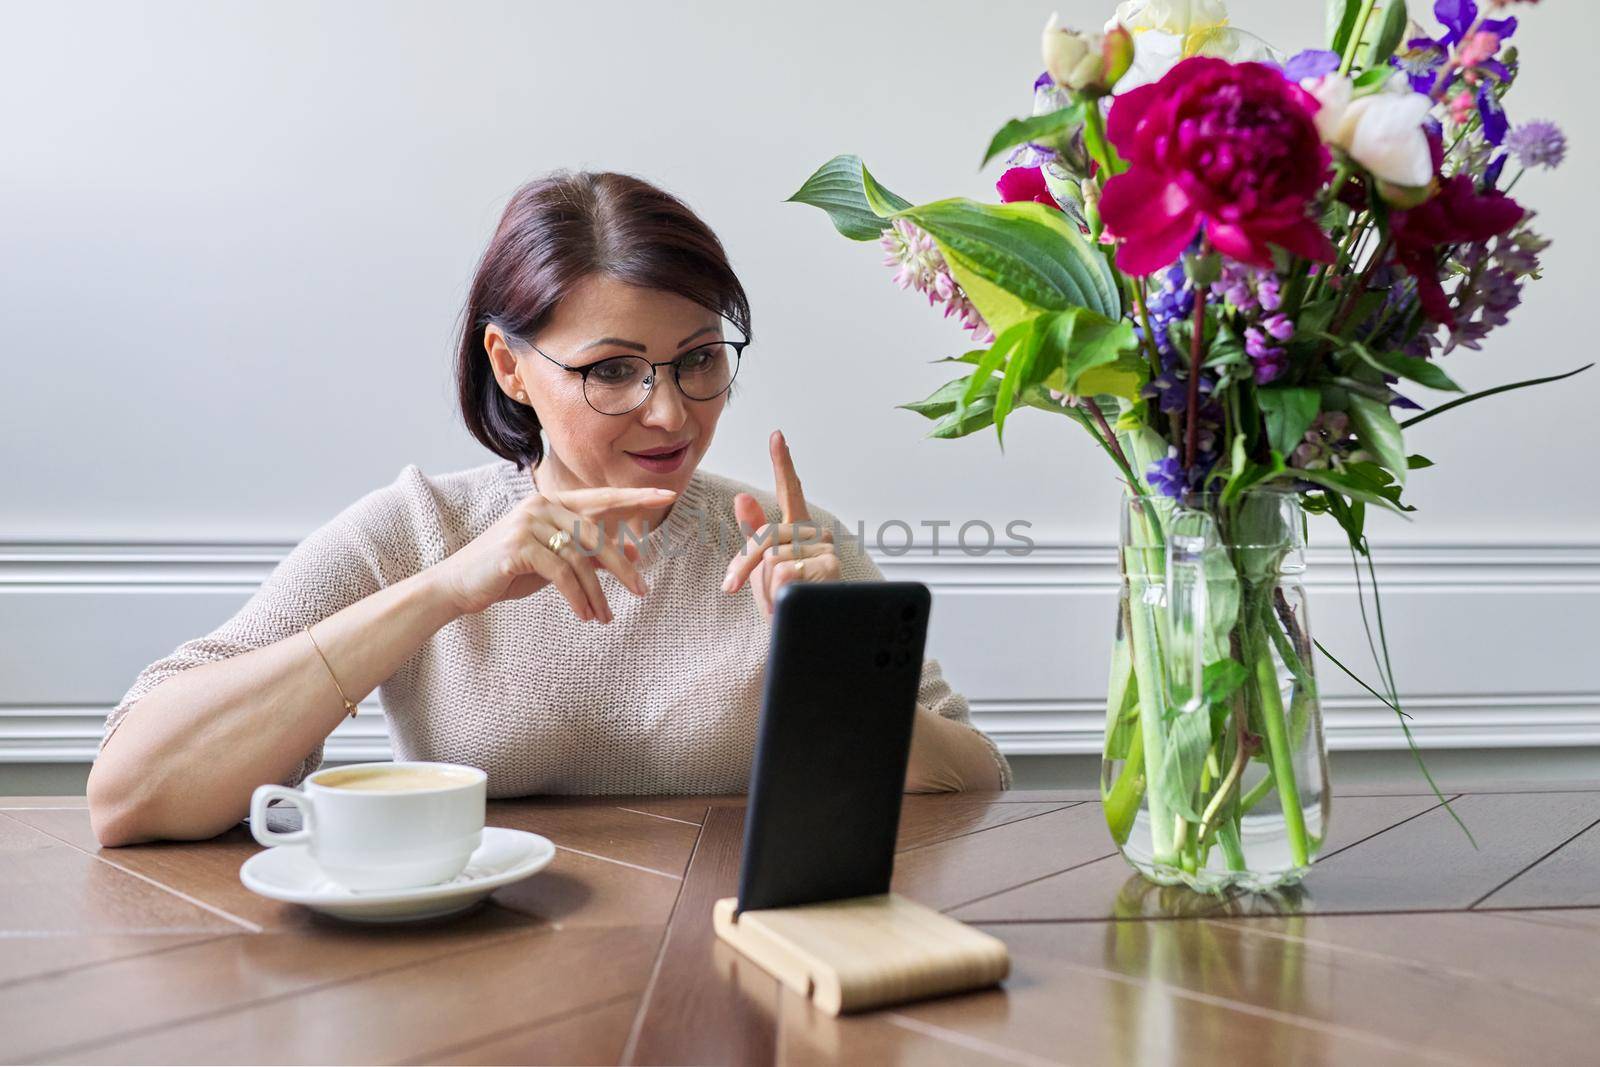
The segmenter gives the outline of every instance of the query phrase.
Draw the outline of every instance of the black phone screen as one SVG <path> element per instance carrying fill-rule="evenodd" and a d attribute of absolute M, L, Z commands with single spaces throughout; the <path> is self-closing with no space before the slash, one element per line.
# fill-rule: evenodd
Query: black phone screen
<path fill-rule="evenodd" d="M 779 907 L 885 893 L 889 888 L 931 601 L 929 590 L 921 582 L 791 582 L 777 595 L 746 817 L 738 909 Z"/>

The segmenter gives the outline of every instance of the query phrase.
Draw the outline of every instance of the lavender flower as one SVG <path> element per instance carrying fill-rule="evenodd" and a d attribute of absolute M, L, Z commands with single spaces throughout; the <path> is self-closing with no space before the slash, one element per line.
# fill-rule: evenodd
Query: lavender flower
<path fill-rule="evenodd" d="M 1537 120 L 1518 125 L 1510 134 L 1506 141 L 1506 147 L 1523 168 L 1541 167 L 1554 170 L 1563 161 L 1567 146 L 1566 138 L 1558 126 L 1551 121 Z"/>
<path fill-rule="evenodd" d="M 1177 446 L 1169 446 L 1167 456 L 1150 464 L 1146 472 L 1146 480 L 1154 491 L 1174 499 L 1180 499 L 1187 485 L 1187 480 L 1179 460 Z"/>
<path fill-rule="evenodd" d="M 1210 286 L 1212 295 L 1222 299 L 1243 313 L 1248 314 L 1259 311 L 1276 312 L 1281 305 L 1280 281 L 1275 272 L 1258 268 L 1226 258 L 1223 262 L 1221 277 Z"/>
<path fill-rule="evenodd" d="M 1526 219 L 1517 229 L 1488 241 L 1466 246 L 1457 256 L 1457 261 L 1466 272 L 1464 280 L 1455 291 L 1455 301 L 1442 355 L 1457 347 L 1479 350 L 1483 339 L 1494 329 L 1507 323 L 1510 314 L 1520 303 L 1523 279 L 1537 277 L 1540 267 L 1538 256 L 1550 242 L 1525 227 Z"/>
<path fill-rule="evenodd" d="M 1287 340 L 1293 335 L 1293 324 L 1285 315 L 1277 314 L 1259 324 L 1245 328 L 1245 348 L 1253 366 L 1255 383 L 1259 385 L 1266 384 L 1276 379 L 1287 369 L 1288 357 L 1286 349 L 1271 342 Z"/>
<path fill-rule="evenodd" d="M 907 219 L 897 219 L 881 234 L 880 243 L 887 253 L 884 264 L 898 269 L 894 281 L 903 289 L 913 289 L 927 295 L 930 306 L 943 302 L 946 306 L 945 317 L 958 316 L 962 326 L 972 332 L 976 342 L 986 344 L 994 342 L 994 334 L 953 276 L 932 237 Z"/>

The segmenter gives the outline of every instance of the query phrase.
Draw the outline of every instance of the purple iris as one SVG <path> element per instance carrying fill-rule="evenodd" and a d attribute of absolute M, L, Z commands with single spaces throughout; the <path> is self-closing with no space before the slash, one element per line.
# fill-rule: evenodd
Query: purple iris
<path fill-rule="evenodd" d="M 1443 47 L 1450 47 L 1461 40 L 1478 20 L 1478 7 L 1475 0 L 1435 0 L 1434 13 L 1439 22 L 1446 27 L 1446 32 L 1439 42 Z M 1478 28 L 1482 31 L 1492 33 L 1503 40 L 1511 37 L 1517 27 L 1517 18 L 1510 17 L 1505 19 L 1486 19 Z"/>
<path fill-rule="evenodd" d="M 1508 153 L 1502 152 L 1494 157 L 1486 167 L 1479 185 L 1480 191 L 1486 191 L 1496 189 L 1508 157 Z"/>
<path fill-rule="evenodd" d="M 1440 38 L 1418 37 L 1406 41 L 1403 50 L 1390 60 L 1391 64 L 1405 73 L 1415 91 L 1432 95 L 1438 75 L 1448 60 L 1451 49 L 1462 41 L 1478 20 L 1478 7 L 1475 0 L 1434 0 L 1434 15 L 1446 30 Z M 1511 37 L 1517 28 L 1517 18 L 1509 17 L 1504 19 L 1486 19 L 1477 27 L 1478 31 L 1491 33 L 1503 41 Z M 1509 70 L 1497 60 L 1490 59 L 1476 66 L 1503 81 L 1509 78 Z M 1490 117 L 1484 116 L 1486 135 L 1490 125 Z M 1484 105 L 1483 93 L 1479 94 L 1480 111 Z"/>
<path fill-rule="evenodd" d="M 1321 77 L 1338 69 L 1341 59 L 1338 53 L 1327 50 L 1308 49 L 1297 53 L 1288 60 L 1283 69 L 1284 76 L 1290 81 L 1298 83 L 1304 79 Z"/>

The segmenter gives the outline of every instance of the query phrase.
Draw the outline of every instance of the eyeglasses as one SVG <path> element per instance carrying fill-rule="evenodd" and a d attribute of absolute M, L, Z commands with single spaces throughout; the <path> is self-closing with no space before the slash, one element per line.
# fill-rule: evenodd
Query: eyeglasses
<path fill-rule="evenodd" d="M 564 370 L 581 375 L 585 400 L 598 413 L 610 415 L 626 414 L 644 403 L 650 396 L 658 380 L 657 368 L 671 366 L 678 388 L 687 399 L 700 401 L 711 400 L 728 390 L 736 376 L 743 350 L 749 341 L 719 341 L 697 346 L 669 361 L 653 362 L 640 356 L 620 355 L 579 367 L 568 365 L 548 355 L 530 342 L 524 341 L 534 351 Z"/>

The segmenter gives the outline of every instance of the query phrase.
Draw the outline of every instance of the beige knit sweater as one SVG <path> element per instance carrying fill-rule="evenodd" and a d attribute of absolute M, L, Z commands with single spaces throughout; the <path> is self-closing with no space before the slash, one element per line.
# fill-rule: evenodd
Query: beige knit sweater
<path fill-rule="evenodd" d="M 611 625 L 579 621 L 554 586 L 452 621 L 434 634 L 379 689 L 395 759 L 457 762 L 484 768 L 492 798 L 549 793 L 738 793 L 747 790 L 771 628 L 748 585 L 732 596 L 719 589 L 727 564 L 738 549 L 732 499 L 740 490 L 756 496 L 771 522 L 780 519 L 775 494 L 699 469 L 660 526 L 647 535 L 641 567 L 651 591 L 637 598 L 607 571 L 597 572 L 615 618 Z M 500 461 L 433 477 L 408 464 L 393 483 L 367 494 L 293 548 L 233 618 L 146 667 L 107 718 L 101 746 L 141 696 L 179 671 L 275 643 L 371 594 L 437 563 L 470 542 L 535 489 L 530 474 L 509 461 Z M 924 663 L 918 703 L 971 727 L 968 703 L 945 682 L 936 659 Z M 836 527 L 836 547 L 844 580 L 883 580 L 878 569 L 846 527 Z M 1005 789 L 1011 785 L 1011 767 L 990 738 L 973 727 L 993 753 Z M 321 744 L 285 782 L 293 786 L 322 763 Z M 813 506 L 814 520 L 834 529 L 835 516 Z"/>

